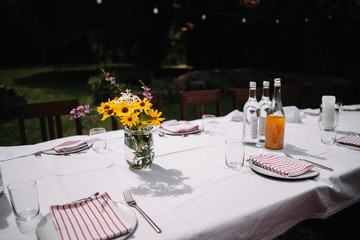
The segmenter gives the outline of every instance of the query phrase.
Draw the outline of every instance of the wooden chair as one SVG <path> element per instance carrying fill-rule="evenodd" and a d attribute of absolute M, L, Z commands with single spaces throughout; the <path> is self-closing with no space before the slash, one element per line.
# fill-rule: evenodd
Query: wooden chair
<path fill-rule="evenodd" d="M 233 109 L 236 109 L 240 110 L 239 107 L 239 103 L 240 101 L 245 102 L 248 100 L 249 96 L 249 88 L 231 88 L 230 91 L 232 92 L 233 98 Z M 256 96 L 257 100 L 260 100 L 262 96 L 262 88 L 256 88 Z"/>
<path fill-rule="evenodd" d="M 75 108 L 79 105 L 78 99 L 73 100 L 56 101 L 50 102 L 45 102 L 26 104 L 18 104 L 17 109 L 18 119 L 20 132 L 21 144 L 26 144 L 26 140 L 24 120 L 28 119 L 39 118 L 41 131 L 42 141 L 47 141 L 49 135 L 49 139 L 56 139 L 55 134 L 54 121 L 53 117 L 55 117 L 55 122 L 57 135 L 57 139 L 63 137 L 61 121 L 61 115 L 70 115 L 70 111 Z M 78 135 L 82 135 L 82 131 L 81 122 L 80 118 L 75 119 L 76 132 Z M 46 123 L 45 118 L 47 118 L 47 126 L 46 128 Z M 47 134 L 47 128 L 48 126 L 48 132 L 49 134 Z"/>
<path fill-rule="evenodd" d="M 322 96 L 325 95 L 335 95 L 335 90 L 333 84 L 329 84 L 327 85 L 314 85 L 310 86 L 311 103 L 311 107 L 314 108 L 319 108 L 322 100 Z"/>
<path fill-rule="evenodd" d="M 301 109 L 302 107 L 303 109 L 303 86 L 301 85 L 284 85 L 286 86 L 281 86 L 281 94 L 283 101 L 283 105 L 286 106 L 294 105 Z"/>
<path fill-rule="evenodd" d="M 215 103 L 216 105 L 217 112 L 217 116 L 221 116 L 222 114 L 221 96 L 221 92 L 219 88 L 214 90 L 209 90 L 187 91 L 182 91 L 180 92 L 181 102 L 181 116 L 183 120 L 187 120 L 188 119 L 187 110 L 187 105 L 192 104 L 196 105 L 195 106 L 195 116 L 197 119 L 201 118 L 203 114 L 208 113 L 209 113 L 209 103 Z"/>
<path fill-rule="evenodd" d="M 153 97 L 151 100 L 152 105 L 153 103 L 153 108 L 159 110 L 157 111 L 162 112 L 163 106 L 163 93 L 160 91 L 151 91 L 151 93 Z M 118 120 L 114 117 L 113 116 L 111 117 L 112 121 L 112 129 L 114 130 L 118 130 Z M 144 98 L 143 93 L 141 92 L 133 92 L 133 93 L 142 99 Z M 115 96 L 110 97 L 113 99 Z"/>

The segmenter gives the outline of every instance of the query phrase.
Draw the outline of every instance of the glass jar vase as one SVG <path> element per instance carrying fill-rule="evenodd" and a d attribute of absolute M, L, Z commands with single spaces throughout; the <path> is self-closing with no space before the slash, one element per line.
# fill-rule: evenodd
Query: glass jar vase
<path fill-rule="evenodd" d="M 130 167 L 134 169 L 148 169 L 150 168 L 154 158 L 154 149 L 152 127 L 151 129 L 139 130 L 132 130 L 124 129 L 124 140 L 125 154 L 125 158 Z"/>

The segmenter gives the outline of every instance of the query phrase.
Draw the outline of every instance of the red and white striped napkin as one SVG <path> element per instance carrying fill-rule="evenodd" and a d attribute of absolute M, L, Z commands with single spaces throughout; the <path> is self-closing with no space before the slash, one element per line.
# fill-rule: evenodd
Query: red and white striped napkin
<path fill-rule="evenodd" d="M 343 137 L 337 140 L 337 143 L 340 144 L 347 145 L 360 148 L 360 136 L 358 135 L 349 135 L 345 137 Z"/>
<path fill-rule="evenodd" d="M 190 132 L 200 129 L 198 125 L 195 125 L 185 121 L 175 121 L 171 120 L 167 122 L 165 122 L 159 127 L 169 132 L 178 134 Z"/>
<path fill-rule="evenodd" d="M 88 146 L 88 143 L 85 141 L 80 140 L 77 140 L 73 141 L 68 141 L 54 147 L 54 150 L 58 153 L 64 153 L 77 150 L 84 148 Z"/>
<path fill-rule="evenodd" d="M 50 208 L 53 222 L 61 239 L 108 239 L 120 236 L 129 233 L 133 231 L 120 211 L 115 205 L 108 194 L 104 192 L 104 194 L 81 201 L 63 205 L 52 205 Z"/>
<path fill-rule="evenodd" d="M 313 168 L 313 164 L 308 163 L 304 162 L 290 160 L 289 158 L 283 156 L 279 156 L 274 154 L 263 154 L 265 155 L 250 156 L 250 161 L 251 159 L 252 163 L 267 170 L 271 171 L 280 175 L 288 177 L 293 177 L 298 176 L 305 173 Z"/>

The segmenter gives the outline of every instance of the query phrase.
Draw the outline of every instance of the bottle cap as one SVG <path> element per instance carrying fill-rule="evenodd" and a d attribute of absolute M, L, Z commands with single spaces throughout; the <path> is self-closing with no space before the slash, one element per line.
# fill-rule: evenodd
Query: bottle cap
<path fill-rule="evenodd" d="M 333 105 L 335 104 L 335 100 L 336 100 L 335 96 L 328 95 L 324 95 L 323 97 L 322 95 L 322 104 L 325 105 Z"/>
<path fill-rule="evenodd" d="M 263 87 L 269 87 L 270 85 L 269 81 L 263 81 Z"/>
<path fill-rule="evenodd" d="M 279 78 L 275 78 L 274 81 L 274 86 L 281 86 L 281 79 Z"/>
<path fill-rule="evenodd" d="M 249 86 L 250 84 L 250 88 L 256 88 L 256 82 L 250 82 Z"/>

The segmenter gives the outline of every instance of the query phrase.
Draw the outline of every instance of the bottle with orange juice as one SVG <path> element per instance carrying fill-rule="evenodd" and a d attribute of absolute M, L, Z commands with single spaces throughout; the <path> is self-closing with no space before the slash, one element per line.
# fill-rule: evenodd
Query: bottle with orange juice
<path fill-rule="evenodd" d="M 274 88 L 272 101 L 266 117 L 265 136 L 265 147 L 269 149 L 278 150 L 283 148 L 284 143 L 285 121 L 285 113 L 283 109 L 281 98 L 281 79 L 277 77 L 274 81 Z"/>

